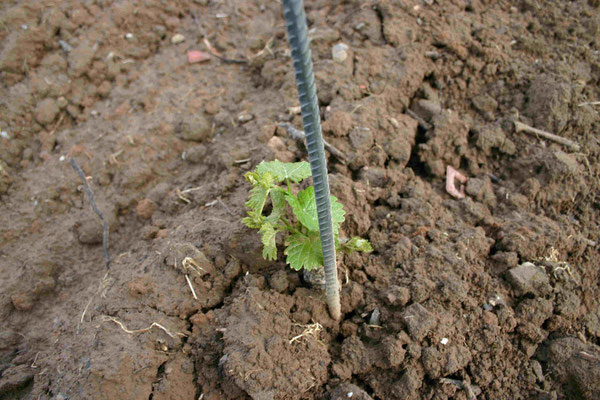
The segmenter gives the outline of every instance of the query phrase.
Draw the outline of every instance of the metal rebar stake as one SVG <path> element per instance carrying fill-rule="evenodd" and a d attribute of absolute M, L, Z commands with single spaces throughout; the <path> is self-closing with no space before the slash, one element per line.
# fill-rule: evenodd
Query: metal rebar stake
<path fill-rule="evenodd" d="M 313 177 L 319 226 L 326 280 L 326 288 L 327 300 L 330 313 L 334 319 L 339 320 L 341 316 L 341 311 L 338 280 L 334 239 L 331 212 L 331 204 L 327 170 L 317 97 L 310 49 L 308 44 L 306 18 L 302 0 L 283 0 L 283 10 L 287 28 L 300 103 L 308 153 Z"/>

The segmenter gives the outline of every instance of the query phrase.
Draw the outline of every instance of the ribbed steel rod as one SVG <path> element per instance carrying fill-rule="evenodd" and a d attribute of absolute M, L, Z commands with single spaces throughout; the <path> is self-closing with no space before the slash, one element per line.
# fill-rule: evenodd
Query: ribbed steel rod
<path fill-rule="evenodd" d="M 337 320 L 341 318 L 341 311 L 334 239 L 332 226 L 330 194 L 318 103 L 314 79 L 311 55 L 308 43 L 306 19 L 302 0 L 283 0 L 283 10 L 286 23 L 299 96 L 307 147 L 315 191 L 317 210 L 326 280 L 326 291 L 329 310 L 333 318 Z"/>

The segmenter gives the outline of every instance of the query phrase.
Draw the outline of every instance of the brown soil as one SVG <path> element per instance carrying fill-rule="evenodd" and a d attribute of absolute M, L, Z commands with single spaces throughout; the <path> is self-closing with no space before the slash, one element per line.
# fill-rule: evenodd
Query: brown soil
<path fill-rule="evenodd" d="M 298 105 L 280 3 L 256 1 L 91 1 L 9 0 L 0 7 L 0 211 L 0 399 L 344 399 L 581 399 L 600 399 L 600 290 L 599 283 L 600 197 L 600 107 L 592 102 L 600 100 L 600 12 L 598 0 L 446 1 L 310 1 L 307 9 L 325 138 L 346 154 L 347 164 L 329 156 L 332 191 L 348 209 L 344 234 L 368 236 L 376 251 L 340 259 L 343 321 L 330 319 L 322 294 L 281 262 L 262 261 L 258 236 L 240 224 L 249 187 L 241 176 L 263 159 L 302 160 L 307 153 L 276 124 L 285 120 L 300 128 L 301 118 L 287 110 Z M 110 229 L 111 266 L 107 275 L 102 252 L 102 227 L 70 162 L 71 156 L 81 165 Z M 576 141 L 582 147 L 578 154 L 561 145 L 513 130 L 513 119 Z M 448 164 L 469 177 L 464 200 L 445 193 L 445 172 Z M 206 50 L 205 37 L 225 58 L 248 61 L 234 64 L 217 58 L 190 65 L 187 50 Z M 333 60 L 331 48 L 340 41 L 348 45 L 346 60 Z M 186 40 L 173 45 L 173 35 L 182 34 Z"/>

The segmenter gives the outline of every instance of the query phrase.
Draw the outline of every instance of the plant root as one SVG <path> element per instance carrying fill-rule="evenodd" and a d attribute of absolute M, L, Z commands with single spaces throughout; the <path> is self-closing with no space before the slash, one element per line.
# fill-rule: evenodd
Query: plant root
<path fill-rule="evenodd" d="M 115 318 L 110 316 L 104 315 L 102 318 L 103 322 L 111 321 L 115 323 L 125 332 L 129 334 L 135 334 L 144 333 L 150 331 L 154 326 L 162 330 L 169 336 L 172 338 L 177 338 L 177 336 L 183 337 L 187 337 L 188 335 L 178 332 L 172 333 L 166 328 L 160 324 L 156 322 L 152 322 L 152 324 L 146 328 L 134 330 L 130 330 L 120 321 Z"/>

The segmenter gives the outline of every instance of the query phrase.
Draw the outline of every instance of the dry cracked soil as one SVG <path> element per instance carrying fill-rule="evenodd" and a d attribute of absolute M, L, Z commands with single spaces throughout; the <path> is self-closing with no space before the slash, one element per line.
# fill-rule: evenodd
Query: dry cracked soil
<path fill-rule="evenodd" d="M 282 261 L 263 261 L 259 236 L 240 224 L 249 187 L 242 176 L 263 160 L 306 161 L 306 149 L 277 124 L 284 122 L 302 128 L 280 1 L 5 0 L 0 9 L 0 399 L 263 399 L 600 399 L 600 161 L 600 5 L 598 0 L 435 0 L 305 1 L 325 138 L 343 153 L 344 160 L 328 153 L 331 189 L 348 210 L 342 234 L 368 237 L 375 252 L 339 258 L 343 320 L 331 320 L 322 294 Z M 110 270 L 105 267 L 102 226 L 70 158 L 81 167 L 109 230 Z M 449 166 L 465 175 L 464 198 L 453 198 L 446 190 L 446 173 Z M 578 148 L 514 129 L 517 121 L 573 141 Z"/>

